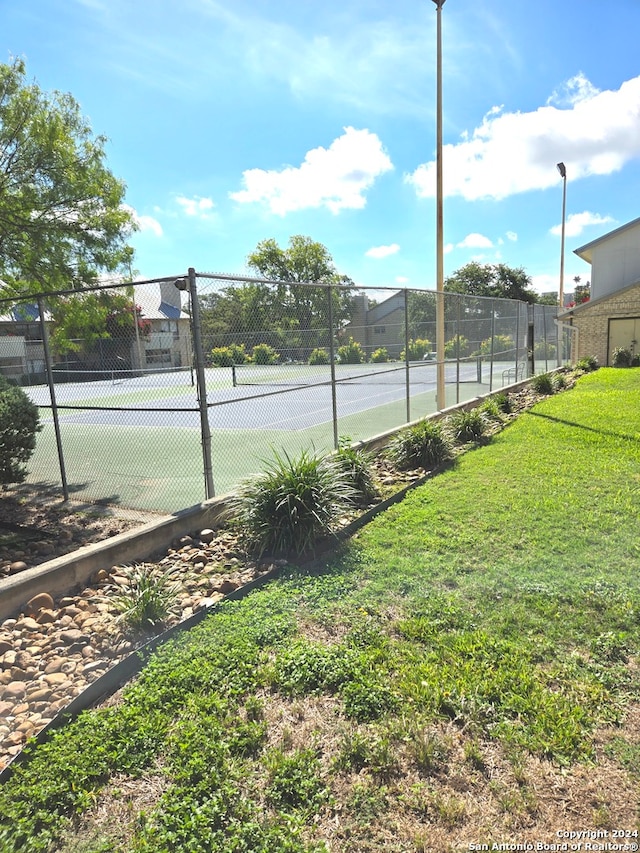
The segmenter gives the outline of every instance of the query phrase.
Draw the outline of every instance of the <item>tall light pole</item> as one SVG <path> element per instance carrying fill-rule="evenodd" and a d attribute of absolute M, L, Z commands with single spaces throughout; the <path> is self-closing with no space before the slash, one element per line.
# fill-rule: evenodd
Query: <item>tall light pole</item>
<path fill-rule="evenodd" d="M 561 229 L 561 251 L 560 268 L 559 291 L 559 311 L 561 312 L 564 308 L 564 261 L 565 239 L 566 203 L 566 168 L 564 162 L 557 163 L 557 168 L 563 180 L 562 214 Z M 563 332 L 561 323 L 558 326 L 558 338 L 557 363 L 560 368 L 562 364 Z"/>
<path fill-rule="evenodd" d="M 436 283 L 436 347 L 437 369 L 436 402 L 437 409 L 441 410 L 446 407 L 445 390 L 445 372 L 444 355 L 445 351 L 444 294 L 444 250 L 443 227 L 443 178 L 442 155 L 442 44 L 441 11 L 446 0 L 432 0 L 436 4 L 437 18 L 437 68 L 436 139 L 436 208 L 437 212 L 436 245 L 437 266 Z"/>

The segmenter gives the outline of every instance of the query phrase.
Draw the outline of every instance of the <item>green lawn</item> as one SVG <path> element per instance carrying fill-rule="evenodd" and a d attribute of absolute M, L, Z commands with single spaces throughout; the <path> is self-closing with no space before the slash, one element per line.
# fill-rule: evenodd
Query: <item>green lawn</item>
<path fill-rule="evenodd" d="M 638 512 L 640 485 L 640 370 L 602 369 L 581 379 L 573 390 L 553 395 L 519 418 L 488 444 L 462 456 L 454 467 L 424 484 L 361 530 L 341 551 L 309 569 L 290 566 L 279 580 L 221 611 L 159 652 L 117 707 L 86 714 L 34 753 L 0 791 L 0 851 L 12 851 L 198 851 L 412 853 L 477 849 L 483 843 L 559 843 L 562 830 L 607 833 L 626 831 L 633 842 L 639 831 L 640 727 L 638 723 L 640 615 Z"/>

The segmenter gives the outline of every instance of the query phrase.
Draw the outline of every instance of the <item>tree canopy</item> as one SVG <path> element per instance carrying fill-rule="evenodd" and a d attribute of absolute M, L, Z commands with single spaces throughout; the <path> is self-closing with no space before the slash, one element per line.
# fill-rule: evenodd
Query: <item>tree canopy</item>
<path fill-rule="evenodd" d="M 227 286 L 219 292 L 201 295 L 201 313 L 204 335 L 208 346 L 225 346 L 231 343 L 243 343 L 250 349 L 257 344 L 265 343 L 278 349 L 285 357 L 305 358 L 311 349 L 329 344 L 329 305 L 327 288 L 312 285 L 343 285 L 332 291 L 332 314 L 335 329 L 351 317 L 353 312 L 352 283 L 348 277 L 338 272 L 327 248 L 309 237 L 297 235 L 290 238 L 288 247 L 283 250 L 274 239 L 262 240 L 247 259 L 247 266 L 269 282 L 250 282 Z"/>
<path fill-rule="evenodd" d="M 532 288 L 531 278 L 523 268 L 513 268 L 503 264 L 481 264 L 477 262 L 470 262 L 446 278 L 444 285 L 445 291 L 473 296 L 514 299 L 530 303 L 537 302 L 538 296 Z"/>
<path fill-rule="evenodd" d="M 45 93 L 34 83 L 27 83 L 25 63 L 17 58 L 9 64 L 0 64 L 0 276 L 14 292 L 27 292 L 78 289 L 96 282 L 101 272 L 116 272 L 125 268 L 133 254 L 126 241 L 136 227 L 132 214 L 123 204 L 126 185 L 112 174 L 105 165 L 105 136 L 94 136 L 72 95 L 58 92 Z"/>

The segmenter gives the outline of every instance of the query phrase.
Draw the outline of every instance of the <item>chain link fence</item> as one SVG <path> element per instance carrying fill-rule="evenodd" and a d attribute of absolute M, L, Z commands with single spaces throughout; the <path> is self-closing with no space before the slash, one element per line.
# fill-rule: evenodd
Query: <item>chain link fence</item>
<path fill-rule="evenodd" d="M 434 291 L 317 285 L 198 273 L 191 269 L 189 275 L 99 287 L 82 293 L 65 292 L 0 301 L 0 373 L 23 388 L 40 409 L 42 425 L 26 482 L 39 491 L 62 492 L 65 497 L 169 513 L 233 489 L 241 480 L 262 469 L 274 453 L 294 455 L 301 451 L 329 452 L 343 441 L 365 440 L 435 412 L 438 370 L 444 375 L 445 407 L 468 401 L 558 364 L 558 331 L 555 307 L 453 294 L 444 294 L 445 362 L 437 364 L 436 327 L 437 295 Z M 560 338 L 562 363 L 569 345 Z"/>

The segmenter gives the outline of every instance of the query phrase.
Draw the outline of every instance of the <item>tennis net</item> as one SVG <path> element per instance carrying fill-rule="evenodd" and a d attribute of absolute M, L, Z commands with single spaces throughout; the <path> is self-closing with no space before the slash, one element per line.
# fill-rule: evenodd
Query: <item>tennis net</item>
<path fill-rule="evenodd" d="M 252 385 L 278 387 L 299 387 L 330 384 L 332 380 L 330 365 L 285 364 L 268 365 L 240 364 L 232 368 L 234 386 Z M 418 384 L 433 385 L 436 375 L 436 363 L 432 361 L 406 364 L 365 364 L 335 365 L 335 380 L 337 384 L 363 384 L 405 386 L 408 378 L 409 384 Z"/>
<path fill-rule="evenodd" d="M 115 367 L 110 369 L 95 370 L 84 368 L 71 368 L 65 365 L 54 365 L 52 369 L 53 383 L 112 385 L 130 384 L 142 387 L 151 387 L 180 386 L 193 384 L 193 371 L 187 367 L 160 367 L 153 369 L 131 369 Z"/>

